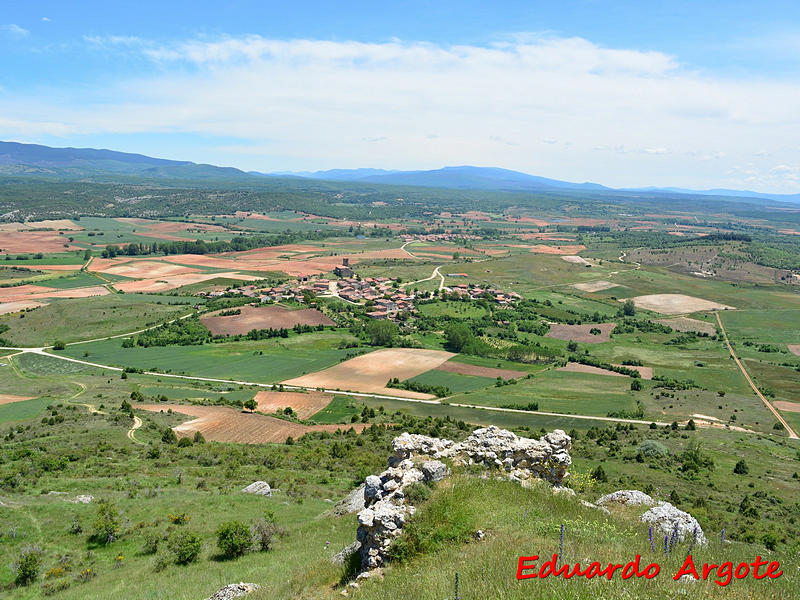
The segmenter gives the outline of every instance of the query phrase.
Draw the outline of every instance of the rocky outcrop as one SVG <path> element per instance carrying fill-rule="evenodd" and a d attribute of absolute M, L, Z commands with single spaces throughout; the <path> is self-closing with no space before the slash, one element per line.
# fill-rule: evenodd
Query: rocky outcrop
<path fill-rule="evenodd" d="M 697 545 L 705 545 L 707 541 L 697 520 L 688 513 L 680 510 L 668 502 L 660 502 L 641 516 L 640 520 L 645 523 L 651 524 L 657 531 L 666 536 L 677 536 L 678 541 L 690 540 L 694 538 Z"/>
<path fill-rule="evenodd" d="M 403 433 L 392 441 L 393 454 L 389 459 L 389 467 L 381 474 L 367 477 L 363 488 L 364 509 L 359 512 L 357 538 L 359 542 L 363 572 L 381 567 L 386 559 L 391 544 L 400 534 L 408 518 L 414 514 L 415 508 L 406 501 L 405 488 L 412 484 L 440 481 L 450 473 L 447 464 L 436 459 L 447 458 L 455 465 L 478 465 L 494 471 L 506 478 L 523 483 L 532 479 L 540 478 L 560 486 L 568 475 L 567 470 L 571 463 L 569 453 L 571 438 L 561 430 L 556 430 L 537 440 L 520 437 L 509 431 L 492 426 L 475 430 L 463 443 L 416 434 Z"/>
<path fill-rule="evenodd" d="M 239 583 L 237 584 L 229 584 L 219 590 L 209 598 L 206 600 L 232 600 L 246 595 L 260 588 L 258 585 L 251 583 Z"/>
<path fill-rule="evenodd" d="M 269 484 L 263 481 L 256 481 L 247 486 L 240 491 L 247 493 L 264 496 L 271 497 L 272 495 L 272 491 Z"/>
<path fill-rule="evenodd" d="M 396 464 L 413 456 L 428 456 L 434 458 L 451 458 L 455 464 L 476 464 L 505 471 L 512 480 L 523 481 L 532 477 L 544 479 L 556 485 L 561 485 L 566 477 L 571 461 L 569 454 L 572 439 L 562 430 L 555 430 L 537 440 L 518 436 L 510 431 L 493 426 L 476 430 L 463 442 L 456 442 L 421 435 L 404 433 L 393 440 L 393 454 L 389 465 Z"/>
<path fill-rule="evenodd" d="M 334 565 L 341 565 L 345 564 L 352 555 L 356 553 L 360 549 L 361 545 L 360 541 L 355 541 L 334 555 L 331 560 Z"/>
<path fill-rule="evenodd" d="M 355 489 L 346 497 L 335 505 L 332 510 L 333 514 L 340 516 L 347 514 L 357 513 L 365 508 L 365 498 L 364 493 L 365 489 L 365 485 L 363 484 Z"/>
<path fill-rule="evenodd" d="M 644 505 L 651 506 L 655 504 L 654 500 L 649 495 L 637 490 L 619 490 L 601 497 L 594 503 L 600 506 L 611 504 L 616 504 L 628 506 Z"/>

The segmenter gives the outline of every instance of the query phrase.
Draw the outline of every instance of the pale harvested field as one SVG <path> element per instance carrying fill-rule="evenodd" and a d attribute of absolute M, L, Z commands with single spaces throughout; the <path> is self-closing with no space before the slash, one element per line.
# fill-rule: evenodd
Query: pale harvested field
<path fill-rule="evenodd" d="M 216 268 L 232 269 L 239 268 L 237 264 L 230 259 L 226 258 L 221 258 L 217 256 L 184 254 L 185 255 L 177 255 L 165 256 L 163 260 L 173 263 L 179 264 L 201 266 Z"/>
<path fill-rule="evenodd" d="M 597 367 L 573 362 L 568 362 L 566 365 L 557 369 L 558 371 L 562 371 L 584 373 L 600 375 L 624 377 L 626 375 Z"/>
<path fill-rule="evenodd" d="M 655 322 L 668 326 L 677 331 L 682 332 L 696 332 L 705 333 L 712 335 L 716 333 L 716 327 L 711 323 L 686 317 L 677 317 L 679 318 L 665 319 L 656 319 Z"/>
<path fill-rule="evenodd" d="M 800 356 L 800 344 L 796 345 L 791 344 L 787 345 L 787 347 L 790 352 L 798 356 Z"/>
<path fill-rule="evenodd" d="M 0 406 L 17 402 L 33 399 L 35 397 L 21 396 L 9 394 L 0 394 Z"/>
<path fill-rule="evenodd" d="M 574 242 L 576 238 L 572 237 L 564 237 L 563 234 L 534 233 L 526 233 L 518 236 L 521 240 L 536 240 L 555 241 L 559 241 Z"/>
<path fill-rule="evenodd" d="M 12 302 L 0 303 L 0 315 L 18 312 L 24 310 L 31 308 L 35 308 L 46 305 L 42 303 L 34 301 L 16 301 Z"/>
<path fill-rule="evenodd" d="M 614 366 L 623 367 L 633 370 L 638 371 L 640 375 L 643 380 L 652 380 L 654 373 L 652 367 L 642 366 L 634 366 L 630 365 L 614 364 Z"/>
<path fill-rule="evenodd" d="M 545 220 L 532 217 L 524 216 L 519 217 L 511 217 L 507 219 L 510 222 L 519 222 L 530 223 L 537 226 L 542 227 L 546 226 L 550 224 L 550 222 Z"/>
<path fill-rule="evenodd" d="M 255 399 L 258 403 L 258 412 L 270 413 L 290 407 L 295 411 L 300 419 L 306 419 L 310 417 L 327 406 L 334 396 L 322 392 L 310 391 L 306 393 L 300 392 L 283 392 L 261 391 L 256 394 Z"/>
<path fill-rule="evenodd" d="M 55 290 L 52 288 L 31 284 L 26 284 L 24 285 L 6 288 L 0 288 L 0 302 L 19 301 L 27 300 L 29 296 L 40 293 Z"/>
<path fill-rule="evenodd" d="M 467 375 L 486 377 L 494 379 L 501 377 L 507 380 L 527 376 L 527 372 L 505 369 L 478 366 L 449 361 L 436 367 L 437 370 Z"/>
<path fill-rule="evenodd" d="M 576 245 L 572 245 L 552 246 L 540 244 L 531 247 L 530 252 L 536 253 L 558 255 L 573 255 L 587 248 L 583 245 L 578 244 Z"/>
<path fill-rule="evenodd" d="M 47 291 L 35 294 L 31 294 L 28 298 L 83 298 L 106 295 L 110 293 L 108 289 L 103 286 L 90 286 L 86 287 L 60 290 Z"/>
<path fill-rule="evenodd" d="M 6 253 L 22 253 L 55 252 L 63 252 L 67 250 L 79 250 L 80 248 L 69 243 L 67 235 L 60 235 L 55 231 L 4 231 L 0 233 L 0 251 Z"/>
<path fill-rule="evenodd" d="M 574 255 L 564 255 L 560 257 L 565 261 L 573 264 L 586 265 L 592 264 L 584 258 L 580 256 Z"/>
<path fill-rule="evenodd" d="M 219 316 L 220 310 L 201 317 L 203 324 L 215 335 L 243 335 L 253 329 L 278 329 L 285 328 L 289 329 L 299 324 L 312 325 L 334 325 L 334 322 L 317 309 L 308 309 L 290 310 L 280 306 L 271 305 L 267 306 L 240 306 L 241 315 Z"/>
<path fill-rule="evenodd" d="M 225 278 L 236 279 L 244 281 L 256 281 L 260 277 L 232 272 L 222 272 L 218 273 L 190 273 L 181 275 L 177 275 L 155 279 L 155 278 L 121 282 L 113 284 L 115 288 L 126 292 L 156 292 L 169 290 L 184 286 L 217 278 Z"/>
<path fill-rule="evenodd" d="M 789 412 L 800 412 L 800 403 L 789 402 L 785 401 L 775 401 L 773 403 L 776 408 Z"/>
<path fill-rule="evenodd" d="M 75 231 L 85 229 L 72 221 L 67 219 L 60 219 L 58 220 L 47 220 L 22 223 L 20 222 L 0 224 L 0 231 L 27 231 L 32 229 L 45 228 L 57 230 L 70 230 Z"/>
<path fill-rule="evenodd" d="M 155 412 L 166 411 L 170 409 L 174 412 L 195 417 L 173 428 L 179 437 L 191 437 L 199 430 L 207 441 L 242 443 L 284 443 L 288 437 L 298 438 L 308 432 L 345 430 L 352 427 L 359 432 L 370 424 L 338 425 L 321 425 L 307 426 L 264 415 L 243 412 L 229 407 L 215 406 L 194 406 L 175 404 L 136 404 L 133 408 Z"/>
<path fill-rule="evenodd" d="M 195 273 L 199 271 L 194 268 L 162 262 L 144 260 L 115 265 L 104 269 L 99 272 L 112 274 L 137 279 L 163 277 L 188 273 Z"/>
<path fill-rule="evenodd" d="M 601 291 L 612 288 L 617 286 L 617 284 L 607 281 L 596 281 L 592 282 L 579 283 L 573 284 L 573 287 L 579 290 L 591 293 Z"/>
<path fill-rule="evenodd" d="M 636 307 L 643 309 L 670 315 L 686 314 L 703 311 L 729 309 L 734 308 L 725 305 L 704 299 L 681 294 L 653 294 L 634 297 L 633 300 Z M 621 303 L 626 299 L 620 299 Z"/>
<path fill-rule="evenodd" d="M 398 348 L 380 350 L 357 357 L 321 371 L 285 381 L 284 384 L 318 388 L 349 390 L 361 392 L 399 396 L 418 399 L 430 399 L 433 395 L 386 387 L 387 380 L 396 377 L 402 381 L 436 368 L 453 356 L 453 353 L 438 350 Z"/>
<path fill-rule="evenodd" d="M 585 343 L 598 343 L 610 341 L 609 335 L 616 325 L 616 323 L 595 323 L 591 324 L 572 325 L 558 324 L 550 324 L 550 330 L 545 336 L 568 341 L 573 341 Z M 589 333 L 592 328 L 598 328 L 602 333 L 595 335 Z"/>

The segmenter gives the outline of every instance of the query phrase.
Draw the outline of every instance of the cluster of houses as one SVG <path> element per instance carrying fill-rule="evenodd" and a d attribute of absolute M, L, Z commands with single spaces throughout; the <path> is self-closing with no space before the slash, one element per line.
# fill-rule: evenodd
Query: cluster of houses
<path fill-rule="evenodd" d="M 449 286 L 449 290 L 451 294 L 466 295 L 473 299 L 484 298 L 490 299 L 500 306 L 510 306 L 515 300 L 519 300 L 523 297 L 515 292 L 507 292 L 489 287 L 483 287 L 476 285 L 458 284 L 460 285 Z"/>

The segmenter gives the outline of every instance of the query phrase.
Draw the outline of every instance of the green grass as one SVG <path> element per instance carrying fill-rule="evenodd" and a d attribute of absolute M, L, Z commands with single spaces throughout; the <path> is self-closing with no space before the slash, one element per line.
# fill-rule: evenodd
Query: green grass
<path fill-rule="evenodd" d="M 52 399 L 48 398 L 36 398 L 28 400 L 0 405 L 0 424 L 3 424 L 35 418 L 44 410 L 46 406 L 52 403 Z"/>
<path fill-rule="evenodd" d="M 250 388 L 238 389 L 238 386 L 223 386 L 216 384 L 205 384 L 198 383 L 198 387 L 175 387 L 164 385 L 142 385 L 140 388 L 141 393 L 146 396 L 165 396 L 171 400 L 186 399 L 217 399 L 223 396 L 226 400 L 245 401 L 254 397 L 257 390 Z"/>
<path fill-rule="evenodd" d="M 531 402 L 538 402 L 540 411 L 598 416 L 606 417 L 609 412 L 635 409 L 635 400 L 630 390 L 630 378 L 548 370 L 530 379 L 521 379 L 519 383 L 500 387 L 491 387 L 479 393 L 466 393 L 449 398 L 451 402 L 491 406 L 514 405 L 526 405 Z"/>
<path fill-rule="evenodd" d="M 29 254 L 23 253 L 14 253 L 10 255 L 6 255 L 8 259 L 4 259 L 0 261 L 0 265 L 9 266 L 18 266 L 55 265 L 76 265 L 76 269 L 85 262 L 83 258 L 83 251 L 74 252 L 52 253 L 44 254 L 43 259 L 33 258 L 34 253 Z M 25 260 L 15 260 L 18 255 L 26 255 L 30 257 Z"/>
<path fill-rule="evenodd" d="M 428 385 L 443 386 L 448 388 L 455 394 L 484 388 L 495 383 L 495 380 L 491 378 L 454 373 L 433 369 L 407 380 L 409 381 Z"/>
<path fill-rule="evenodd" d="M 436 302 L 429 304 L 425 304 L 418 307 L 420 314 L 424 316 L 437 317 L 447 316 L 458 319 L 482 319 L 487 313 L 486 309 L 471 302 L 446 301 L 444 302 Z"/>
<path fill-rule="evenodd" d="M 328 405 L 313 415 L 310 419 L 316 423 L 321 424 L 351 423 L 350 418 L 355 414 L 360 414 L 363 407 L 364 403 L 352 397 L 344 396 L 335 396 Z"/>
<path fill-rule="evenodd" d="M 38 354 L 26 353 L 12 359 L 24 370 L 36 375 L 68 375 L 82 373 L 96 372 L 99 369 L 93 367 Z"/>
<path fill-rule="evenodd" d="M 76 299 L 62 299 L 23 314 L 24 318 L 17 315 L 5 315 L 0 318 L 0 322 L 8 325 L 10 329 L 3 336 L 14 344 L 29 346 L 48 345 L 59 339 L 67 343 L 123 333 L 154 325 L 166 320 L 187 314 L 186 300 L 164 296 L 148 296 L 132 294 L 113 295 Z"/>
<path fill-rule="evenodd" d="M 274 338 L 270 340 L 217 343 L 194 346 L 140 347 L 122 348 L 122 339 L 117 339 L 70 346 L 64 351 L 65 355 L 84 359 L 84 351 L 89 353 L 87 360 L 104 364 L 135 367 L 147 370 L 155 368 L 162 372 L 265 383 L 274 383 L 323 369 L 338 363 L 352 350 L 338 349 L 338 344 L 344 339 L 351 339 L 347 334 L 327 331 L 300 335 L 293 334 L 287 339 Z"/>
<path fill-rule="evenodd" d="M 95 275 L 91 273 L 83 271 L 79 271 L 68 275 L 59 274 L 57 277 L 49 279 L 45 282 L 42 282 L 41 285 L 58 289 L 71 289 L 85 287 L 102 285 L 106 282 Z"/>

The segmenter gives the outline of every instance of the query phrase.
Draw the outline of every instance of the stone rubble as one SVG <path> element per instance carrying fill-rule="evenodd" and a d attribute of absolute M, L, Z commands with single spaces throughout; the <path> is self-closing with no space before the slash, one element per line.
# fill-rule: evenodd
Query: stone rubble
<path fill-rule="evenodd" d="M 475 465 L 496 470 L 506 478 L 524 484 L 539 478 L 561 487 L 566 477 L 571 461 L 569 454 L 572 439 L 561 430 L 556 430 L 537 440 L 521 437 L 495 426 L 475 430 L 463 443 L 416 434 L 403 433 L 392 441 L 393 453 L 388 462 L 389 467 L 379 475 L 372 475 L 366 478 L 363 490 L 364 508 L 358 514 L 357 540 L 360 544 L 362 575 L 382 566 L 392 543 L 400 534 L 408 518 L 414 514 L 416 508 L 406 503 L 404 489 L 414 483 L 439 481 L 450 473 L 446 464 L 436 459 L 447 458 L 455 465 Z"/>
<path fill-rule="evenodd" d="M 209 598 L 206 600 L 232 600 L 246 595 L 258 589 L 261 586 L 251 583 L 241 583 L 227 585 L 219 590 Z"/>

